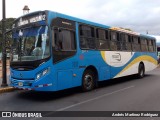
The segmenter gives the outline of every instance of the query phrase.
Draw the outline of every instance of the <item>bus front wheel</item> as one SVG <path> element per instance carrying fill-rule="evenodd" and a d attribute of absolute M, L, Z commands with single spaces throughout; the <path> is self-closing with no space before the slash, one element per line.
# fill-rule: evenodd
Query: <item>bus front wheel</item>
<path fill-rule="evenodd" d="M 90 91 L 90 90 L 94 89 L 95 85 L 95 79 L 96 77 L 93 71 L 89 70 L 85 70 L 85 71 L 82 78 L 82 90 L 86 92 L 86 91 Z"/>
<path fill-rule="evenodd" d="M 139 65 L 138 74 L 138 78 L 143 78 L 145 74 L 145 69 L 143 64 L 142 63 Z"/>

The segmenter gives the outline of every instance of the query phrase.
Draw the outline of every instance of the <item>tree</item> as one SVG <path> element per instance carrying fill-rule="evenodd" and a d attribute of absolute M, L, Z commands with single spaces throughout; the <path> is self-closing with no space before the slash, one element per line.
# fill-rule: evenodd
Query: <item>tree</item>
<path fill-rule="evenodd" d="M 12 29 L 12 25 L 14 20 L 16 19 L 14 18 L 6 18 L 6 31 Z M 0 53 L 2 50 L 2 21 L 0 21 Z M 12 33 L 10 33 L 6 35 L 6 46 L 10 46 L 11 34 Z"/>

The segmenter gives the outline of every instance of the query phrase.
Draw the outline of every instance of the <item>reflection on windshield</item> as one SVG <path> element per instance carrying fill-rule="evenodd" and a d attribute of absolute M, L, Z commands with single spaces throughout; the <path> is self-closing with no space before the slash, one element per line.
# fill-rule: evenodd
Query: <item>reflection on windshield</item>
<path fill-rule="evenodd" d="M 48 32 L 48 27 L 46 26 L 41 26 L 39 27 L 29 28 L 22 30 L 18 30 L 14 32 L 13 31 L 13 36 L 12 53 L 11 60 L 14 61 L 31 61 L 38 60 L 46 58 L 50 55 L 49 45 Z"/>

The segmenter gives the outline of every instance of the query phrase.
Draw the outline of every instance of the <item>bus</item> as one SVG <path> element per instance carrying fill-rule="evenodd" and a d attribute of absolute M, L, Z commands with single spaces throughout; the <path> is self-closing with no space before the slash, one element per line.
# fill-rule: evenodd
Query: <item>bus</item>
<path fill-rule="evenodd" d="M 13 24 L 12 29 L 12 42 L 10 62 L 10 78 L 11 86 L 17 88 L 26 90 L 45 91 L 57 91 L 75 87 L 81 86 L 83 91 L 89 91 L 95 88 L 99 81 L 103 81 L 130 75 L 135 74 L 140 78 L 144 77 L 146 71 L 150 71 L 156 68 L 157 66 L 156 41 L 154 37 L 149 36 L 126 30 L 121 28 L 108 26 L 84 20 L 70 16 L 55 12 L 46 10 L 47 11 L 40 11 L 27 14 L 16 19 Z"/>
<path fill-rule="evenodd" d="M 160 53 L 160 43 L 157 43 L 157 56 L 159 59 Z"/>

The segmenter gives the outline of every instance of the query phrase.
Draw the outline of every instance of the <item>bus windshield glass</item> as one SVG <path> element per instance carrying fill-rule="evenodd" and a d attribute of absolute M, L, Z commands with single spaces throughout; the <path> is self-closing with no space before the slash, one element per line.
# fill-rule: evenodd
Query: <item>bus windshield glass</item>
<path fill-rule="evenodd" d="M 48 26 L 40 26 L 38 27 L 32 27 L 24 29 L 20 29 L 13 31 L 12 35 L 13 39 L 12 48 L 11 61 L 15 62 L 22 61 L 34 61 L 44 59 L 48 57 L 49 57 L 50 53 L 49 46 L 48 29 Z"/>

